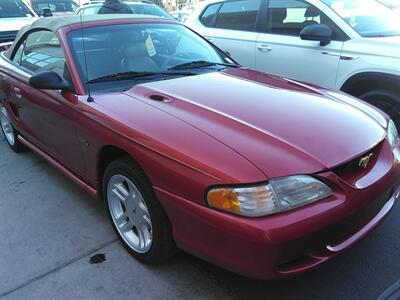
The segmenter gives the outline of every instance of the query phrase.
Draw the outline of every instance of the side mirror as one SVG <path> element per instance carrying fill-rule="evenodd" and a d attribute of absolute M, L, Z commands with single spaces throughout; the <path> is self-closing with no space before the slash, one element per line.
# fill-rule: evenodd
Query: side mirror
<path fill-rule="evenodd" d="M 52 17 L 53 15 L 50 9 L 48 8 L 44 8 L 42 11 L 42 13 L 40 15 L 43 17 Z"/>
<path fill-rule="evenodd" d="M 29 84 L 34 88 L 39 89 L 55 90 L 59 90 L 66 91 L 71 90 L 71 87 L 69 83 L 63 78 L 53 71 L 44 71 L 33 75 L 29 80 Z"/>
<path fill-rule="evenodd" d="M 331 42 L 332 38 L 333 31 L 332 30 L 329 26 L 322 24 L 315 24 L 305 27 L 300 33 L 300 37 L 302 40 L 319 41 L 321 46 L 325 46 L 329 44 Z"/>

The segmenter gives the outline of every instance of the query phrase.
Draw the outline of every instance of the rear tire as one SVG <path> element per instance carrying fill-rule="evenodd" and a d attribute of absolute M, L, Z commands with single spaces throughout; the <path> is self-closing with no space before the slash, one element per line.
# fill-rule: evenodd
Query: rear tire
<path fill-rule="evenodd" d="M 360 95 L 359 98 L 382 110 L 387 114 L 388 114 L 395 124 L 398 130 L 400 130 L 400 95 L 396 95 L 394 92 L 386 90 L 373 90 Z"/>
<path fill-rule="evenodd" d="M 108 215 L 111 221 L 113 228 L 119 239 L 124 246 L 132 256 L 141 261 L 147 263 L 155 263 L 163 261 L 173 256 L 177 250 L 172 234 L 172 229 L 168 218 L 163 208 L 159 202 L 146 176 L 143 171 L 131 157 L 122 157 L 109 164 L 105 171 L 103 179 L 103 194 L 106 204 Z"/>
<path fill-rule="evenodd" d="M 6 141 L 9 146 L 15 153 L 19 153 L 25 151 L 26 151 L 27 148 L 18 140 L 17 135 L 18 137 L 18 132 L 13 126 L 11 120 L 5 107 L 1 102 L 0 105 L 0 124 L 1 130 L 3 133 Z"/>

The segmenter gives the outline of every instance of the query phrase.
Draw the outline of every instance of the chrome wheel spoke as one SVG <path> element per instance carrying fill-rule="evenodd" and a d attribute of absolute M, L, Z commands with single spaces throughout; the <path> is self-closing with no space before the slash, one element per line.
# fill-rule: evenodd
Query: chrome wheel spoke
<path fill-rule="evenodd" d="M 142 218 L 143 218 L 143 223 L 151 228 L 152 226 L 152 224 L 150 218 L 146 213 Z"/>
<path fill-rule="evenodd" d="M 127 222 L 128 216 L 129 215 L 125 212 L 123 213 L 119 216 L 115 218 L 115 219 L 117 226 L 121 226 L 122 225 L 126 222 Z"/>
<path fill-rule="evenodd" d="M 145 246 L 146 240 L 145 235 L 143 230 L 140 225 L 139 227 L 136 227 L 138 235 L 139 245 L 140 248 L 144 248 Z"/>
<path fill-rule="evenodd" d="M 141 210 L 143 214 L 147 214 L 147 215 L 149 214 L 148 209 L 143 199 L 141 197 L 138 201 L 137 205 L 140 210 Z"/>
<path fill-rule="evenodd" d="M 124 233 L 125 233 L 132 230 L 134 226 L 134 224 L 131 220 L 127 219 L 129 220 L 124 223 L 121 224 L 117 227 Z"/>
<path fill-rule="evenodd" d="M 120 184 L 114 184 L 114 188 L 112 190 L 115 196 L 117 196 L 123 203 L 127 199 L 129 195 L 129 191 L 124 187 L 122 183 L 118 183 Z"/>
<path fill-rule="evenodd" d="M 143 248 L 148 247 L 149 244 L 151 244 L 152 236 L 151 238 L 151 233 L 149 229 L 146 224 L 141 224 L 141 226 L 137 228 L 138 235 L 139 239 L 139 246 Z"/>
<path fill-rule="evenodd" d="M 8 134 L 12 132 L 10 127 L 9 124 L 5 124 L 3 128 L 4 128 L 5 133 Z"/>

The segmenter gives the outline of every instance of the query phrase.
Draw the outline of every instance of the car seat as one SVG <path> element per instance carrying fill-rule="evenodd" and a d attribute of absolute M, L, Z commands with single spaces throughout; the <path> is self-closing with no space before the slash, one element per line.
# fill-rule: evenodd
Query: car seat
<path fill-rule="evenodd" d="M 143 41 L 132 45 L 122 50 L 122 58 L 121 65 L 123 71 L 135 71 L 142 72 L 140 71 L 149 72 L 156 72 L 159 68 L 150 56 Z"/>
<path fill-rule="evenodd" d="M 303 28 L 304 28 L 310 25 L 318 24 L 320 23 L 316 21 L 315 18 L 320 17 L 321 13 L 319 10 L 314 7 L 308 7 L 305 12 L 304 16 L 306 20 L 306 21 L 303 22 Z"/>
<path fill-rule="evenodd" d="M 287 9 L 285 8 L 270 8 L 269 17 L 270 23 L 271 33 L 281 34 L 285 34 L 286 30 L 284 22 L 287 16 Z"/>

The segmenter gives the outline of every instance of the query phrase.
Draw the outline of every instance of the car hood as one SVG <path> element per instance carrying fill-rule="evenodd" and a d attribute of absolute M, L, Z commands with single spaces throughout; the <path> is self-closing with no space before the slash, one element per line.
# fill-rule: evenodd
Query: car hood
<path fill-rule="evenodd" d="M 0 31 L 16 31 L 20 30 L 23 26 L 29 25 L 33 22 L 39 18 L 36 17 L 24 17 L 20 18 L 0 18 L 0 22 L 1 26 Z"/>
<path fill-rule="evenodd" d="M 386 120 L 376 111 L 364 104 L 342 94 L 331 93 L 303 84 L 258 72 L 244 69 L 231 69 L 229 70 L 137 85 L 124 93 L 145 102 L 199 129 L 223 143 L 250 161 L 269 178 L 302 173 L 307 174 L 314 173 L 340 165 L 364 153 L 379 143 L 385 136 Z"/>

